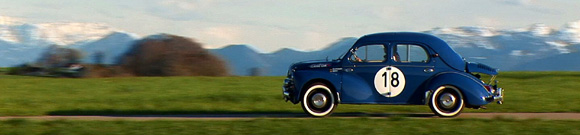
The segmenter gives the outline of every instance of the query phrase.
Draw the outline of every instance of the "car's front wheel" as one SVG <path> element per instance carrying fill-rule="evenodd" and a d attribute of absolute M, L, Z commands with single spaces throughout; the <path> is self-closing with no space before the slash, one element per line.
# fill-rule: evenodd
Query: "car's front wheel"
<path fill-rule="evenodd" d="M 431 97 L 429 104 L 430 107 L 433 112 L 437 115 L 443 117 L 454 117 L 460 114 L 465 105 L 464 104 L 464 100 L 462 95 L 459 89 L 453 86 L 441 86 L 435 91 Z"/>
<path fill-rule="evenodd" d="M 302 97 L 302 99 L 301 104 L 304 111 L 312 116 L 318 117 L 322 117 L 327 116 L 332 113 L 332 112 L 335 108 L 337 106 L 334 95 L 329 87 L 322 83 L 315 83 L 311 85 L 310 85 Z"/>

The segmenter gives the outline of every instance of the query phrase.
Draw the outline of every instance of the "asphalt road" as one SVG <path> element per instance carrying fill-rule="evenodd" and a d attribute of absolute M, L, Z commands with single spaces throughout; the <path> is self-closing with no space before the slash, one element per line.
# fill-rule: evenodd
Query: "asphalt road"
<path fill-rule="evenodd" d="M 6 116 L 0 117 L 0 120 L 18 119 L 37 120 L 81 120 L 114 121 L 118 120 L 139 121 L 162 120 L 245 120 L 262 118 L 267 119 L 305 119 L 312 118 L 305 114 L 297 113 L 288 113 L 284 114 L 204 114 L 182 115 L 142 115 L 120 116 Z M 580 113 L 461 113 L 457 118 L 472 118 L 491 119 L 495 118 L 518 119 L 534 119 L 557 120 L 580 120 Z M 423 119 L 447 119 L 445 118 L 441 118 L 429 113 L 405 113 L 401 114 L 385 113 L 376 114 L 360 113 L 335 113 L 330 116 L 330 118 L 358 118 L 362 117 L 373 118 L 405 117 Z"/>

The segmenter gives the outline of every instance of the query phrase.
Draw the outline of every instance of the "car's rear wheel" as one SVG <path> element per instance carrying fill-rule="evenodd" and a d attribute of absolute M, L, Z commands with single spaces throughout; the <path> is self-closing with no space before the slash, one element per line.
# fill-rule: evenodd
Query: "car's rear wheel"
<path fill-rule="evenodd" d="M 315 83 L 311 85 L 310 85 L 302 97 L 302 99 L 301 104 L 304 111 L 305 112 L 312 116 L 318 117 L 322 117 L 330 115 L 337 105 L 334 95 L 329 87 L 322 83 Z"/>
<path fill-rule="evenodd" d="M 443 117 L 454 117 L 460 114 L 464 107 L 464 100 L 462 95 L 459 89 L 453 86 L 441 86 L 435 91 L 431 97 L 429 104 L 430 107 L 433 112 L 437 115 Z"/>

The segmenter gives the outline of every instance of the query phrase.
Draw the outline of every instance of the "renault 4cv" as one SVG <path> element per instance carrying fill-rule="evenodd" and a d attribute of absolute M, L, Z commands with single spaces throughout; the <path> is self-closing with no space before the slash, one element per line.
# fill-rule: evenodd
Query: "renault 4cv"
<path fill-rule="evenodd" d="M 503 103 L 503 89 L 498 87 L 495 79 L 498 74 L 498 69 L 483 64 L 468 62 L 457 53 L 443 40 L 428 34 L 408 32 L 390 32 L 366 35 L 358 39 L 350 49 L 342 56 L 336 60 L 314 61 L 301 62 L 291 65 L 283 85 L 283 95 L 285 100 L 296 104 L 300 103 L 305 113 L 315 117 L 321 117 L 330 115 L 338 104 L 379 104 L 402 105 L 428 105 L 434 114 L 443 117 L 453 117 L 459 115 L 464 108 L 479 108 L 492 102 Z M 484 82 L 480 74 L 486 74 L 490 78 L 489 82 Z"/>

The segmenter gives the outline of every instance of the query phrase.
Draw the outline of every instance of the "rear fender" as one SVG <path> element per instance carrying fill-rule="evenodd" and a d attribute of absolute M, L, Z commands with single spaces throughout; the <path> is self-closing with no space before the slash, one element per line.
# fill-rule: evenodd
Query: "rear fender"
<path fill-rule="evenodd" d="M 441 73 L 432 78 L 427 86 L 430 92 L 426 92 L 426 98 L 428 98 L 423 101 L 429 101 L 429 97 L 433 95 L 431 93 L 441 86 L 450 85 L 458 88 L 462 92 L 464 99 L 468 105 L 475 106 L 479 106 L 484 105 L 490 103 L 485 98 L 492 95 L 486 90 L 482 81 L 466 73 L 452 72 L 444 72 L 446 73 Z"/>

